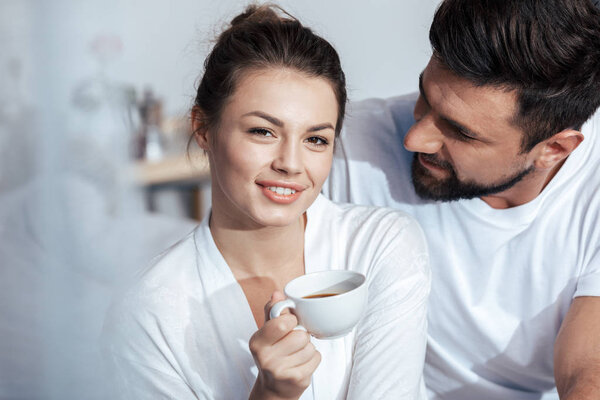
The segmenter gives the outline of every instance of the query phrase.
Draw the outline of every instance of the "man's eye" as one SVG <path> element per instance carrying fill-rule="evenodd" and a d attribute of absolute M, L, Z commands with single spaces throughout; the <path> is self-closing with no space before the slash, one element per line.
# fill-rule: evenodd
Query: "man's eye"
<path fill-rule="evenodd" d="M 456 136 L 459 140 L 466 141 L 470 141 L 475 140 L 475 139 L 461 129 L 455 129 Z"/>
<path fill-rule="evenodd" d="M 270 137 L 268 136 L 273 136 L 272 132 L 267 129 L 263 128 L 253 128 L 249 130 L 249 133 L 261 136 Z"/>

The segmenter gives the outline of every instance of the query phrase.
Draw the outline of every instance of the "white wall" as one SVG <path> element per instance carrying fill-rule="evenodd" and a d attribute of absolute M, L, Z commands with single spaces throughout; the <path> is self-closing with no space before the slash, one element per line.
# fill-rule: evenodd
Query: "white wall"
<path fill-rule="evenodd" d="M 98 65 L 90 49 L 91 40 L 102 35 L 116 35 L 122 43 L 122 51 L 107 64 L 107 73 L 115 80 L 132 84 L 140 92 L 147 86 L 152 86 L 164 100 L 168 113 L 185 112 L 194 94 L 194 84 L 202 68 L 202 62 L 210 45 L 210 41 L 232 17 L 243 9 L 247 1 L 235 0 L 56 0 L 50 1 L 18 0 L 0 0 L 4 7 L 11 4 L 13 9 L 24 9 L 23 3 L 30 3 L 36 16 L 34 30 L 38 41 L 42 35 L 50 53 L 44 54 L 53 65 L 55 99 L 66 107 L 74 85 L 98 72 Z M 429 25 L 438 0 L 301 0 L 281 0 L 281 5 L 334 44 L 339 52 L 347 75 L 350 99 L 390 96 L 416 90 L 417 75 L 425 65 L 430 53 L 427 35 Z M 9 48 L 20 48 L 11 37 Z M 6 24 L 15 11 L 8 15 L 2 23 Z"/>

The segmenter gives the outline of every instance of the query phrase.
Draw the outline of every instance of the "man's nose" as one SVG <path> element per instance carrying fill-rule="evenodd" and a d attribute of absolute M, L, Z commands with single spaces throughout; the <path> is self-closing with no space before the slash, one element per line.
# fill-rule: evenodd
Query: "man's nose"
<path fill-rule="evenodd" d="M 277 151 L 273 160 L 272 167 L 279 172 L 288 175 L 292 175 L 300 173 L 302 170 L 302 147 L 301 143 L 295 143 L 294 141 L 284 140 L 278 145 Z"/>
<path fill-rule="evenodd" d="M 431 115 L 428 114 L 415 123 L 408 131 L 404 139 L 404 147 L 411 152 L 415 152 L 431 154 L 437 153 L 443 146 L 443 142 L 444 138 L 443 134 L 438 126 L 436 126 L 435 122 Z"/>

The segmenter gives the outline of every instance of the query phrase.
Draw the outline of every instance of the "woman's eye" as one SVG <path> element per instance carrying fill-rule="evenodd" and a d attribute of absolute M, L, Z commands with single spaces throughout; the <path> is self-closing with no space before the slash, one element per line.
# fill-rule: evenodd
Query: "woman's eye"
<path fill-rule="evenodd" d="M 255 134 L 256 135 L 268 137 L 273 136 L 272 132 L 267 129 L 263 128 L 253 128 L 249 130 L 249 133 Z"/>
<path fill-rule="evenodd" d="M 317 136 L 312 136 L 314 137 L 309 137 L 307 140 L 308 143 L 318 146 L 324 146 L 328 144 L 328 141 L 324 138 Z"/>

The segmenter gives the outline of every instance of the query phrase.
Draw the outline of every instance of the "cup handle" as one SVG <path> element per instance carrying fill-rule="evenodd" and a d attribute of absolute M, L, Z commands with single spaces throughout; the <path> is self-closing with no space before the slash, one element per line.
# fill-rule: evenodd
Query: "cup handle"
<path fill-rule="evenodd" d="M 279 316 L 285 308 L 289 308 L 292 311 L 295 307 L 295 303 L 290 299 L 285 299 L 285 300 L 275 303 L 271 309 L 269 315 L 269 319 L 273 319 Z M 301 325 L 297 325 L 293 330 L 298 330 L 306 332 L 307 330 Z"/>

